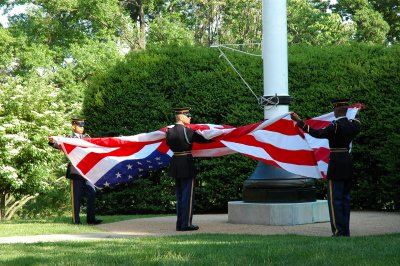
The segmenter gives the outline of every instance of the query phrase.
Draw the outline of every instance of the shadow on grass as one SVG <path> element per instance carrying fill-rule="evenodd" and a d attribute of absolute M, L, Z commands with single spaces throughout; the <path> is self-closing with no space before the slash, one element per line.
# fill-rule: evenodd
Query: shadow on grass
<path fill-rule="evenodd" d="M 69 224 L 73 221 L 72 220 L 71 216 L 70 216 L 64 215 L 66 216 L 48 217 L 40 219 L 15 219 L 7 221 L 1 221 L 1 223 L 6 224 L 23 224 L 30 223 L 28 224 L 36 223 L 40 224 L 53 223 Z M 96 216 L 97 219 L 99 219 L 103 220 L 103 223 L 109 223 L 122 221 L 127 220 L 144 218 L 148 218 L 166 216 L 171 216 L 175 214 L 165 215 L 167 214 L 159 215 L 150 214 L 148 215 L 124 215 L 102 216 Z M 80 218 L 83 223 L 85 223 L 86 219 L 86 215 L 81 215 Z"/>

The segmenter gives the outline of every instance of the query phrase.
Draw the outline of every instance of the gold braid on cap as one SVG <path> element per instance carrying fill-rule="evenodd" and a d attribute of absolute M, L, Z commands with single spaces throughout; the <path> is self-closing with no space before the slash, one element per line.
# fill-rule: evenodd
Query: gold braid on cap
<path fill-rule="evenodd" d="M 191 110 L 182 110 L 178 111 L 175 111 L 179 113 L 177 114 L 184 114 L 189 112 Z"/>

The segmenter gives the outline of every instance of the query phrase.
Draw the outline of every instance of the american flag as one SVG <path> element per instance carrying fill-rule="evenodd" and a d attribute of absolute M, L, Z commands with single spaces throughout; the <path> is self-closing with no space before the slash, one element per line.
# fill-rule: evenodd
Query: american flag
<path fill-rule="evenodd" d="M 327 140 L 315 139 L 301 131 L 290 118 L 290 112 L 274 118 L 257 123 L 243 126 L 237 128 L 225 125 L 203 124 L 194 124 L 189 126 L 208 139 L 214 139 L 215 142 L 204 144 L 194 143 L 192 154 L 196 157 L 214 157 L 226 155 L 238 152 L 246 156 L 281 168 L 287 171 L 303 176 L 315 178 L 320 178 L 326 175 L 327 165 L 329 154 L 329 148 Z M 128 182 L 145 175 L 152 171 L 168 166 L 173 153 L 166 144 L 165 139 L 166 127 L 156 131 L 130 136 L 102 138 L 89 138 L 79 139 L 73 138 L 53 137 L 72 163 L 85 178 L 99 188 L 109 187 Z M 329 124 L 334 119 L 333 112 L 307 121 L 313 127 L 320 128 Z M 349 108 L 348 117 L 353 119 L 358 107 Z"/>

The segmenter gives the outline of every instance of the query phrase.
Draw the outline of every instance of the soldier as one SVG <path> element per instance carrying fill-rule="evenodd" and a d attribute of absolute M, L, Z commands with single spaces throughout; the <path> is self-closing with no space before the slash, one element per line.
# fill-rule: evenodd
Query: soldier
<path fill-rule="evenodd" d="M 328 186 L 328 200 L 331 228 L 334 236 L 350 236 L 349 224 L 350 220 L 350 192 L 353 176 L 353 164 L 350 152 L 350 144 L 355 137 L 360 131 L 360 122 L 358 119 L 358 112 L 355 119 L 348 119 L 346 116 L 348 105 L 348 99 L 338 99 L 332 101 L 334 113 L 336 119 L 325 128 L 316 130 L 308 125 L 295 113 L 291 113 L 291 118 L 307 133 L 316 138 L 325 138 L 329 140 L 330 156 L 327 174 Z"/>
<path fill-rule="evenodd" d="M 186 126 L 190 124 L 191 120 L 190 108 L 186 107 L 184 108 L 175 108 L 176 124 L 172 127 L 167 129 L 166 138 L 166 143 L 174 153 L 171 160 L 169 171 L 169 175 L 175 178 L 176 182 L 176 195 L 177 205 L 176 209 L 177 213 L 176 231 L 190 231 L 200 229 L 197 225 L 192 224 L 195 182 L 195 171 L 194 160 L 191 152 L 193 142 L 204 143 L 214 142 L 212 140 L 208 140 L 194 131 L 194 130 Z"/>
<path fill-rule="evenodd" d="M 69 162 L 66 174 L 66 178 L 70 179 L 71 186 L 72 208 L 72 224 L 81 224 L 80 219 L 80 208 L 83 197 L 85 194 L 87 197 L 87 224 L 98 224 L 103 221 L 95 218 L 95 201 L 96 195 L 95 186 L 90 182 L 81 176 L 78 170 Z M 76 118 L 72 118 L 72 135 L 67 137 L 74 138 L 90 138 L 89 135 L 84 133 L 85 121 L 84 119 Z M 49 140 L 49 145 L 55 148 L 60 149 L 58 145 L 53 139 L 52 135 L 50 133 Z"/>

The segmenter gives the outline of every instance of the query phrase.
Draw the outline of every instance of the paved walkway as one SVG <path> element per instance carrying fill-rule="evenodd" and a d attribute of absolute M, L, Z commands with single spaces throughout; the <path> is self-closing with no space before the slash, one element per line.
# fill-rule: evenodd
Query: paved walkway
<path fill-rule="evenodd" d="M 195 215 L 193 219 L 194 223 L 200 226 L 200 231 L 180 232 L 175 231 L 175 225 L 176 217 L 172 216 L 136 219 L 106 224 L 96 225 L 106 232 L 98 233 L 92 233 L 69 235 L 65 234 L 12 237 L 0 237 L 0 244 L 5 243 L 28 243 L 57 241 L 78 240 L 98 240 L 119 238 L 136 237 L 166 236 L 192 234 L 202 234 L 206 233 L 217 234 L 243 234 L 266 235 L 289 234 L 316 236 L 323 236 L 330 237 L 330 222 L 288 226 L 274 226 L 260 225 L 234 224 L 228 223 L 228 214 L 215 214 L 211 215 Z M 392 233 L 400 233 L 400 213 L 372 212 L 359 212 L 353 211 L 351 214 L 351 222 L 350 229 L 352 236 L 361 236 Z"/>

